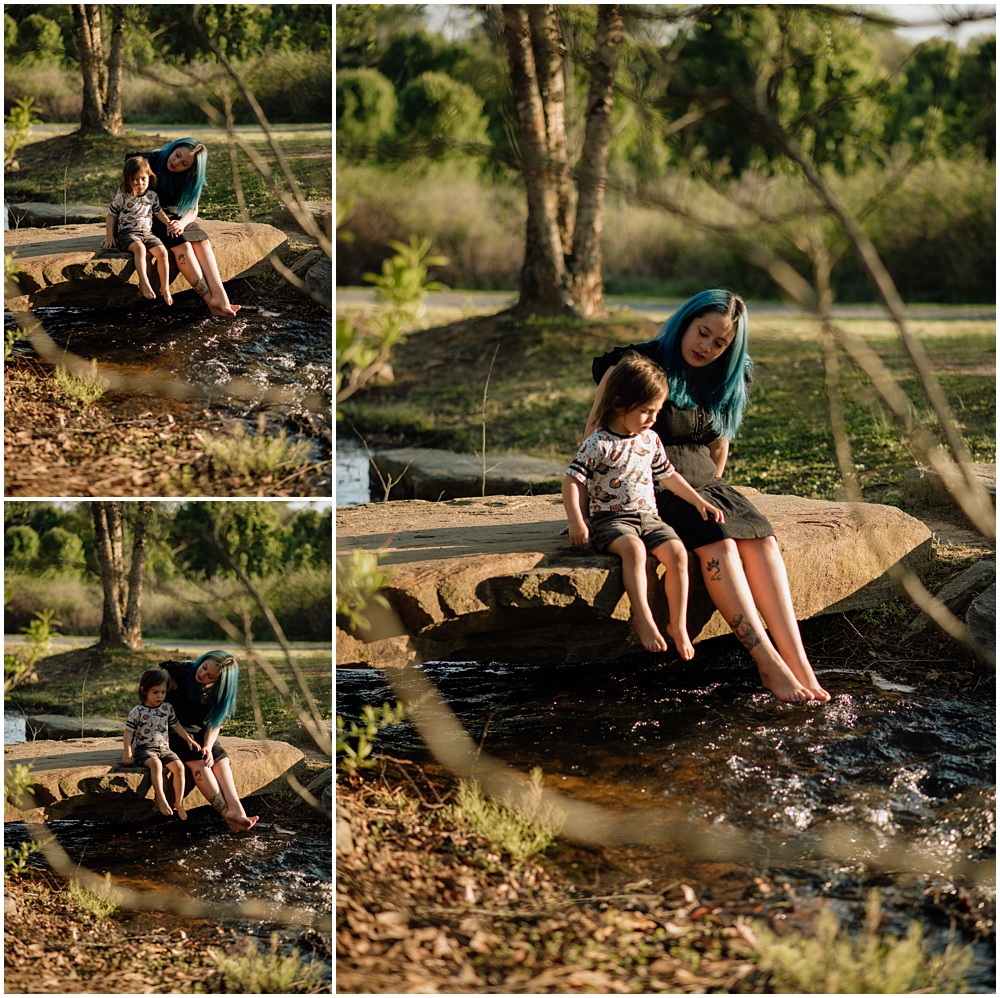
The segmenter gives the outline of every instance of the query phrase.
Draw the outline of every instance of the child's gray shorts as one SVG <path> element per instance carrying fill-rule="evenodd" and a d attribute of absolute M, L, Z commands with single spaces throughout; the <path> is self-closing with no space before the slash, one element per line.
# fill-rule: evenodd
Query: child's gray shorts
<path fill-rule="evenodd" d="M 116 239 L 118 248 L 123 251 L 130 251 L 131 242 L 139 240 L 148 248 L 164 247 L 164 243 L 150 231 L 144 230 L 126 230 L 117 232 Z"/>
<path fill-rule="evenodd" d="M 593 514 L 590 523 L 590 543 L 597 551 L 605 551 L 616 538 L 625 535 L 637 536 L 644 541 L 647 551 L 651 551 L 667 541 L 679 541 L 678 534 L 655 513 L 643 512 L 614 512 Z"/>

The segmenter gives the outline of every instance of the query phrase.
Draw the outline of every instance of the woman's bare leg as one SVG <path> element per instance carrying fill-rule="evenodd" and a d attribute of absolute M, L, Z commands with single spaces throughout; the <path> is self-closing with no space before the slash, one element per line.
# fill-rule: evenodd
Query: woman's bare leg
<path fill-rule="evenodd" d="M 210 310 L 214 315 L 233 317 L 241 306 L 231 304 L 221 279 L 213 249 L 209 239 L 188 244 L 193 250 L 209 288 L 209 295 L 206 300 Z"/>
<path fill-rule="evenodd" d="M 689 583 L 688 576 L 688 559 L 686 550 L 679 540 L 664 542 L 651 552 L 664 566 L 663 584 L 668 605 L 670 618 L 666 630 L 674 642 L 678 653 L 684 661 L 694 658 L 695 650 L 688 633 L 686 624 L 687 616 Z"/>
<path fill-rule="evenodd" d="M 177 263 L 178 269 L 194 290 L 207 302 L 210 294 L 210 289 L 195 255 L 190 249 L 191 243 L 184 242 L 171 249 Z"/>
<path fill-rule="evenodd" d="M 815 700 L 830 701 L 830 695 L 818 682 L 803 645 L 791 597 L 785 565 L 776 539 L 773 535 L 766 538 L 735 541 L 755 604 L 767 623 L 769 633 L 782 658 L 798 681 L 813 693 Z"/>
<path fill-rule="evenodd" d="M 757 665 L 764 686 L 782 701 L 794 703 L 814 699 L 815 695 L 797 679 L 769 639 L 758 614 L 754 600 L 735 542 L 727 539 L 699 547 L 694 551 L 700 561 L 707 590 L 713 602 Z"/>
<path fill-rule="evenodd" d="M 208 803 L 218 812 L 224 816 L 227 810 L 227 802 L 212 771 L 201 759 L 186 762 L 187 767 L 191 770 L 196 785 L 199 791 Z"/>
<path fill-rule="evenodd" d="M 258 821 L 258 816 L 248 817 L 236 789 L 232 774 L 229 758 L 224 758 L 215 762 L 212 771 L 227 802 L 227 809 L 224 816 L 232 831 L 246 831 L 253 827 Z"/>
<path fill-rule="evenodd" d="M 630 601 L 634 626 L 642 644 L 649 651 L 666 651 L 668 647 L 652 616 L 648 599 L 647 568 L 647 551 L 640 538 L 629 535 L 622 535 L 612 541 L 607 550 L 621 559 L 624 586 Z"/>

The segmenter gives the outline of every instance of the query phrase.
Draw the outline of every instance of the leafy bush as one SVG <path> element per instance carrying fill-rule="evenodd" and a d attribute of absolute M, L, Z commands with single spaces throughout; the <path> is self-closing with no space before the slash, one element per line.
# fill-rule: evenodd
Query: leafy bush
<path fill-rule="evenodd" d="M 61 527 L 53 527 L 41 536 L 38 560 L 45 568 L 53 569 L 71 574 L 83 571 L 86 564 L 83 542 L 79 536 Z"/>
<path fill-rule="evenodd" d="M 464 148 L 486 143 L 486 129 L 482 101 L 472 88 L 440 72 L 426 72 L 407 84 L 400 93 L 396 132 L 401 140 L 417 144 L 420 153 L 431 158 L 452 157 Z"/>
<path fill-rule="evenodd" d="M 375 150 L 379 143 L 393 136 L 398 105 L 395 92 L 389 80 L 376 70 L 362 68 L 338 71 L 336 78 L 336 120 L 338 149 L 349 149 L 362 155 Z"/>
<path fill-rule="evenodd" d="M 11 526 L 4 533 L 4 559 L 5 565 L 14 568 L 25 568 L 35 563 L 39 555 L 40 539 L 35 530 L 28 526 Z"/>

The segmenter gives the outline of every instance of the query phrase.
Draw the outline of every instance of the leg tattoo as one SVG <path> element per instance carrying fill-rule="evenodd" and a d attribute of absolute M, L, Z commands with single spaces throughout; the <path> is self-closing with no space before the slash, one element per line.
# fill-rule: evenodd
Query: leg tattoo
<path fill-rule="evenodd" d="M 226 801 L 221 793 L 215 796 L 210 802 L 212 807 L 220 813 L 224 813 L 226 810 Z"/>
<path fill-rule="evenodd" d="M 738 639 L 748 651 L 752 651 L 755 647 L 761 643 L 761 639 L 750 622 L 746 620 L 742 614 L 737 614 L 730 623 L 731 627 Z"/>
<path fill-rule="evenodd" d="M 206 298 L 209 294 L 210 289 L 204 279 L 200 279 L 195 286 L 194 289 L 201 297 Z"/>
<path fill-rule="evenodd" d="M 707 562 L 706 569 L 709 574 L 710 581 L 720 581 L 722 576 L 720 560 L 716 559 L 712 559 Z"/>

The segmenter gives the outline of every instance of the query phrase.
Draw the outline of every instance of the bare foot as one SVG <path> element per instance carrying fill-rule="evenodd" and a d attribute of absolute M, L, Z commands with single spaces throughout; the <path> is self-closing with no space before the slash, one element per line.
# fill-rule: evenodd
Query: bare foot
<path fill-rule="evenodd" d="M 155 299 L 156 295 L 151 286 L 147 283 L 140 283 L 139 288 L 141 294 L 144 298 L 152 300 Z"/>
<path fill-rule="evenodd" d="M 660 652 L 668 650 L 668 645 L 659 630 L 651 619 L 647 619 L 636 616 L 632 620 L 642 645 L 650 652 Z"/>
<path fill-rule="evenodd" d="M 685 628 L 675 628 L 673 624 L 669 624 L 666 629 L 668 634 L 674 642 L 678 653 L 683 660 L 687 661 L 692 660 L 695 654 L 695 649 Z"/>
<path fill-rule="evenodd" d="M 156 797 L 156 804 L 160 812 L 165 816 L 169 816 L 174 813 L 172 809 L 164 798 L 160 797 Z"/>
<path fill-rule="evenodd" d="M 791 666 L 789 667 L 792 674 L 804 688 L 810 691 L 814 700 L 825 702 L 830 701 L 831 697 L 830 693 L 823 688 L 818 681 L 810 665 L 807 663 L 803 666 Z"/>
<path fill-rule="evenodd" d="M 168 288 L 163 291 L 163 298 L 165 303 L 170 307 L 173 303 L 173 299 Z"/>
<path fill-rule="evenodd" d="M 240 814 L 232 816 L 224 812 L 223 815 L 232 832 L 242 832 L 247 831 L 255 825 L 259 819 L 259 815 L 250 817 L 244 814 Z"/>
<path fill-rule="evenodd" d="M 758 669 L 763 685 L 779 699 L 789 703 L 798 703 L 810 701 L 816 698 L 811 691 L 802 685 L 791 673 L 786 667 L 780 668 L 775 667 L 765 668 L 758 665 Z"/>
<path fill-rule="evenodd" d="M 178 803 L 175 808 L 178 818 L 183 821 L 186 821 L 188 816 L 185 809 L 182 804 Z"/>
<path fill-rule="evenodd" d="M 224 295 L 221 301 L 209 296 L 204 299 L 212 315 L 223 317 L 234 317 L 241 307 L 238 305 L 232 305 Z"/>

